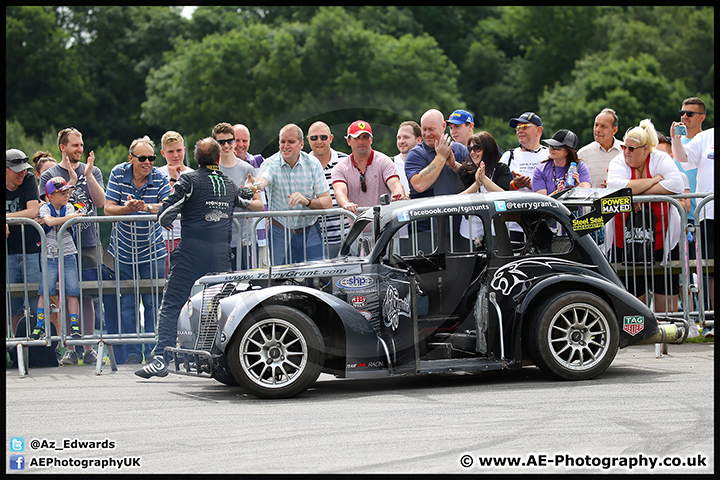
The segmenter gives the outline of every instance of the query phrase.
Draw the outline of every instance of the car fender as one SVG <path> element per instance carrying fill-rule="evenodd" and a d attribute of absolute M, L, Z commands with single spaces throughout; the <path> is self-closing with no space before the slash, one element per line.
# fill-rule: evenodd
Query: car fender
<path fill-rule="evenodd" d="M 220 350 L 224 352 L 235 331 L 246 316 L 254 309 L 265 302 L 281 294 L 300 293 L 313 297 L 329 306 L 338 316 L 345 330 L 345 354 L 347 364 L 376 362 L 376 365 L 388 366 L 388 359 L 385 354 L 378 354 L 386 350 L 378 336 L 363 315 L 346 303 L 341 301 L 335 296 L 313 288 L 298 286 L 275 286 L 266 288 L 243 292 L 220 300 L 220 305 L 227 318 L 221 330 L 217 343 Z"/>
<path fill-rule="evenodd" d="M 540 281 L 531 288 L 515 311 L 515 329 L 512 333 L 513 337 L 513 343 L 519 351 L 522 326 L 520 319 L 531 312 L 533 301 L 541 294 L 551 289 L 556 292 L 564 290 L 557 285 L 564 284 L 586 285 L 594 292 L 601 292 L 600 296 L 609 301 L 610 308 L 616 312 L 620 332 L 619 347 L 622 348 L 639 342 L 655 334 L 658 330 L 658 324 L 653 313 L 645 304 L 623 288 L 613 283 L 592 275 L 561 274 L 548 277 Z M 624 320 L 629 317 L 636 318 L 642 318 L 642 329 L 624 328 Z"/>

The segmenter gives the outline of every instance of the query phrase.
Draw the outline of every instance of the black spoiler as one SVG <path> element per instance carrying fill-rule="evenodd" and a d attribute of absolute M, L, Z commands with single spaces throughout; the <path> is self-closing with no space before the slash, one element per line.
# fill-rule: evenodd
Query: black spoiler
<path fill-rule="evenodd" d="M 590 212 L 572 219 L 573 230 L 581 236 L 589 233 L 603 226 L 618 213 L 630 213 L 633 208 L 632 191 L 630 187 L 612 189 L 604 188 L 574 188 L 551 195 L 573 211 L 578 207 L 591 207 Z"/>

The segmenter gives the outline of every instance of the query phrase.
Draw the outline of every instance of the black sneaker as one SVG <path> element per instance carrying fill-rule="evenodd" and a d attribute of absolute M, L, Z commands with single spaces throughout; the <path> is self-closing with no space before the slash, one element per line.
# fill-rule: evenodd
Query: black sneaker
<path fill-rule="evenodd" d="M 158 355 L 154 357 L 152 362 L 146 365 L 142 368 L 135 371 L 135 375 L 139 376 L 143 378 L 150 378 L 154 376 L 163 377 L 168 376 L 168 366 L 164 358 Z"/>
<path fill-rule="evenodd" d="M 40 326 L 36 326 L 31 333 L 31 338 L 34 339 L 38 339 L 45 334 L 44 327 Z"/>

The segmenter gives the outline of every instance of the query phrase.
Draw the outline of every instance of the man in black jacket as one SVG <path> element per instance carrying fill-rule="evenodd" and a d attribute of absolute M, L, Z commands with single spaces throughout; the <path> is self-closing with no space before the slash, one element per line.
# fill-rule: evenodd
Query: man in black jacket
<path fill-rule="evenodd" d="M 163 377 L 168 374 L 167 363 L 163 355 L 164 347 L 177 345 L 177 320 L 183 305 L 187 301 L 195 281 L 206 273 L 228 271 L 230 267 L 230 243 L 233 212 L 236 206 L 248 207 L 254 192 L 250 187 L 239 188 L 233 181 L 219 170 L 220 145 L 213 138 L 207 137 L 198 141 L 195 147 L 194 156 L 199 166 L 197 170 L 180 176 L 176 182 L 173 191 L 164 201 L 158 212 L 158 220 L 163 227 L 168 228 L 177 215 L 181 213 L 181 240 L 175 253 L 171 259 L 169 275 L 165 287 L 158 317 L 157 338 L 152 361 L 134 373 L 140 377 L 149 378 L 156 376 Z"/>

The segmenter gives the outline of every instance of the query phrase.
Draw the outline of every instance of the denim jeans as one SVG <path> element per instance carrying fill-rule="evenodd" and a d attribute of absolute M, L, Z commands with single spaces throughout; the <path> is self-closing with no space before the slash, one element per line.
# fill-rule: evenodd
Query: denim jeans
<path fill-rule="evenodd" d="M 29 253 L 24 256 L 21 254 L 8 254 L 6 258 L 7 279 L 8 283 L 39 283 L 41 279 L 40 264 L 39 253 Z M 11 300 L 11 315 L 19 315 L 23 314 L 24 299 L 21 297 L 13 297 Z M 29 309 L 32 316 L 36 315 L 37 310 L 38 296 L 30 296 L 32 292 L 28 292 Z"/>
<path fill-rule="evenodd" d="M 316 260 L 323 258 L 323 249 L 320 225 L 318 221 L 315 224 L 307 228 L 304 233 L 300 233 L 294 234 L 276 225 L 272 225 L 271 245 L 273 265 L 278 265 Z M 288 249 L 285 240 L 287 234 L 290 238 L 290 244 Z"/>
<path fill-rule="evenodd" d="M 63 296 L 80 296 L 79 283 L 79 276 L 78 272 L 77 259 L 76 255 L 64 255 L 63 269 L 64 285 Z M 51 296 L 55 295 L 60 282 L 59 277 L 59 258 L 47 258 L 47 267 L 48 291 Z M 43 276 L 40 277 L 38 294 L 43 295 Z"/>
<path fill-rule="evenodd" d="M 133 293 L 122 293 L 120 301 L 120 318 L 121 330 L 123 334 L 130 334 L 138 332 L 137 326 L 145 333 L 155 332 L 156 313 L 160 306 L 160 292 L 156 290 L 152 293 L 140 294 L 139 299 L 143 306 L 144 312 L 144 323 L 138 319 L 136 326 L 136 313 L 135 303 L 136 299 Z M 165 278 L 165 260 L 163 259 L 137 264 L 127 264 L 119 263 L 117 275 L 120 280 L 147 279 L 154 279 Z M 153 344 L 126 344 L 123 349 L 115 347 L 116 359 L 117 363 L 124 363 L 125 354 L 130 355 L 135 354 L 142 358 L 144 348 L 146 357 L 150 358 L 150 354 Z M 118 333 L 117 314 L 112 318 L 106 302 L 106 321 L 108 333 Z M 134 272 L 137 267 L 137 278 L 133 276 Z M 110 310 L 114 310 L 111 305 Z"/>

